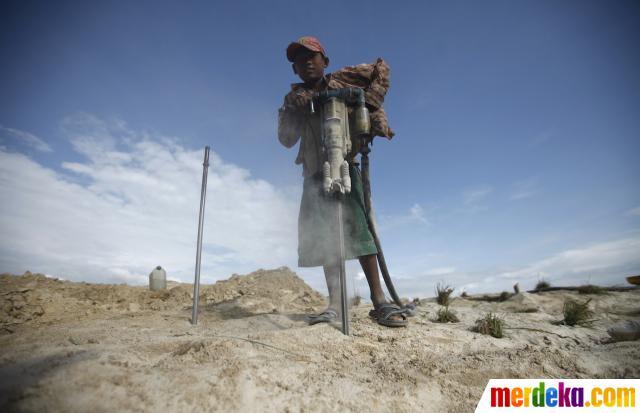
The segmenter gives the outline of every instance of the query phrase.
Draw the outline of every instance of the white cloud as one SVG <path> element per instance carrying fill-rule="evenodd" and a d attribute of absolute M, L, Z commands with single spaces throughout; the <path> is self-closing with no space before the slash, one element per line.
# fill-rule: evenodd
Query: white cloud
<path fill-rule="evenodd" d="M 425 297 L 434 296 L 434 289 L 437 283 L 441 282 L 451 286 L 458 292 L 481 293 L 511 291 L 514 284 L 518 282 L 522 290 L 533 288 L 539 279 L 543 278 L 555 285 L 580 285 L 588 283 L 599 285 L 626 285 L 625 276 L 640 274 L 640 237 L 635 237 L 600 243 L 562 251 L 540 260 L 524 265 L 509 265 L 504 262 L 496 262 L 494 266 L 481 268 L 472 268 L 468 265 L 425 267 L 425 262 L 406 260 L 398 267 L 390 266 L 391 275 L 399 295 L 409 297 Z M 464 257 L 460 257 L 460 261 L 465 261 Z"/>
<path fill-rule="evenodd" d="M 163 265 L 171 277 L 187 281 L 193 278 L 202 171 L 203 149 L 186 149 L 174 139 L 132 131 L 121 121 L 104 121 L 85 113 L 65 119 L 64 128 L 76 150 L 86 158 L 80 162 L 63 162 L 60 172 L 45 167 L 24 155 L 0 150 L 0 225 L 3 235 L 0 245 L 0 271 L 21 272 L 28 269 L 71 279 L 108 282 L 145 282 L 146 276 L 155 265 Z M 225 161 L 212 151 L 210 161 L 203 245 L 202 272 L 203 282 L 227 277 L 234 272 L 247 272 L 262 267 L 295 266 L 296 260 L 298 199 L 262 180 L 252 177 L 248 171 Z"/>
<path fill-rule="evenodd" d="M 537 180 L 535 178 L 531 178 L 523 181 L 516 182 L 513 186 L 513 188 L 510 196 L 510 200 L 516 201 L 532 197 L 536 191 Z"/>
<path fill-rule="evenodd" d="M 636 216 L 640 216 L 640 206 L 635 208 L 634 208 L 628 211 L 627 210 L 627 215 Z"/>
<path fill-rule="evenodd" d="M 574 249 L 567 250 L 519 269 L 507 271 L 500 274 L 501 278 L 513 279 L 533 284 L 540 278 L 553 281 L 557 284 L 571 285 L 588 283 L 617 284 L 625 284 L 624 277 L 634 274 L 640 270 L 640 238 L 628 238 L 619 240 L 601 243 Z"/>
<path fill-rule="evenodd" d="M 468 205 L 477 203 L 485 198 L 493 192 L 493 188 L 488 185 L 484 185 L 476 187 L 465 190 L 462 194 L 464 204 Z"/>
<path fill-rule="evenodd" d="M 0 125 L 0 142 L 4 141 L 1 136 L 5 136 L 6 138 L 18 140 L 17 141 L 35 149 L 42 152 L 53 152 L 52 148 L 42 139 L 28 132 L 6 127 Z"/>
<path fill-rule="evenodd" d="M 454 267 L 436 267 L 438 268 L 433 268 L 428 270 L 423 274 L 431 276 L 436 276 L 450 274 L 454 273 L 457 269 Z"/>
<path fill-rule="evenodd" d="M 401 227 L 410 224 L 420 224 L 429 225 L 430 223 L 427 218 L 424 208 L 420 204 L 416 203 L 410 207 L 407 212 L 401 215 L 381 215 L 379 219 L 381 229 L 385 229 Z"/>
<path fill-rule="evenodd" d="M 425 212 L 423 208 L 418 204 L 416 202 L 410 209 L 409 213 L 409 217 L 413 220 L 424 223 L 427 223 L 427 220 L 425 216 Z"/>

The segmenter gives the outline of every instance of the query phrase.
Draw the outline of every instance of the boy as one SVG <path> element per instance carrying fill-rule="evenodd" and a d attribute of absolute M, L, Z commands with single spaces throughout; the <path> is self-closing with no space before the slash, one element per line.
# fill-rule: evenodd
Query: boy
<path fill-rule="evenodd" d="M 393 137 L 393 133 L 389 127 L 382 104 L 389 85 L 388 77 L 389 68 L 381 58 L 372 64 L 363 64 L 344 68 L 336 72 L 325 75 L 324 70 L 330 62 L 321 43 L 314 37 L 304 36 L 289 45 L 286 51 L 287 59 L 291 62 L 294 73 L 299 76 L 303 83 L 291 84 L 291 91 L 285 97 L 283 106 L 279 109 L 278 140 L 288 149 L 301 140 L 296 164 L 302 164 L 304 180 L 299 219 L 299 267 L 323 266 L 329 293 L 329 305 L 325 312 L 309 317 L 309 323 L 330 322 L 338 318 L 340 305 L 339 264 L 335 251 L 335 229 L 332 224 L 335 219 L 329 201 L 322 192 L 321 168 L 324 161 L 320 139 L 320 111 L 310 112 L 312 93 L 330 89 L 357 87 L 364 89 L 368 108 L 371 113 L 371 136 Z M 387 303 L 381 287 L 376 255 L 377 250 L 366 220 L 361 177 L 355 158 L 361 145 L 353 140 L 352 151 L 347 155 L 352 183 L 352 191 L 343 200 L 346 259 L 358 258 L 369 284 L 374 309 L 370 314 L 379 324 L 392 327 L 407 326 L 406 316 L 397 306 Z"/>

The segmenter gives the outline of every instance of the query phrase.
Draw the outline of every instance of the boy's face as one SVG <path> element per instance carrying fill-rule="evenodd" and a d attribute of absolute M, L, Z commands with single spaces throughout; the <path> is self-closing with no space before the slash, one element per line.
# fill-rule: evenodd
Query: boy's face
<path fill-rule="evenodd" d="M 302 49 L 295 55 L 295 59 L 292 66 L 294 73 L 298 75 L 305 83 L 312 83 L 318 80 L 324 76 L 324 70 L 328 64 L 328 60 L 320 52 L 316 52 L 306 49 Z"/>

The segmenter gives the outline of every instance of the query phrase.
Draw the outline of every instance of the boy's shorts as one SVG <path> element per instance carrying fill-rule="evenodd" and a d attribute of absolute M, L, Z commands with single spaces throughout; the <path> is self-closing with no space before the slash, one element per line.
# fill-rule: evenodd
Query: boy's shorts
<path fill-rule="evenodd" d="M 336 201 L 334 197 L 324 195 L 322 185 L 322 173 L 304 179 L 303 190 L 298 223 L 298 253 L 299 257 L 298 266 L 303 267 L 315 267 L 338 261 L 339 247 Z M 362 181 L 359 168 L 350 164 L 351 188 L 351 193 L 342 197 L 345 250 L 345 259 L 352 259 L 366 255 L 376 254 L 377 251 L 373 237 L 368 227 L 365 211 Z"/>

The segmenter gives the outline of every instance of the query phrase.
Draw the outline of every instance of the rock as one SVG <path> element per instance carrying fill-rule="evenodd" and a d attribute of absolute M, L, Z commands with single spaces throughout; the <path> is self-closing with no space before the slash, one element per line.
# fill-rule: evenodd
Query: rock
<path fill-rule="evenodd" d="M 607 332 L 611 337 L 615 341 L 632 341 L 640 339 L 640 321 L 631 320 L 627 320 L 627 321 L 616 324 L 607 330 Z"/>
<path fill-rule="evenodd" d="M 74 344 L 75 345 L 80 345 L 82 344 L 82 340 L 79 338 L 74 336 L 70 336 L 68 339 L 70 343 Z"/>

